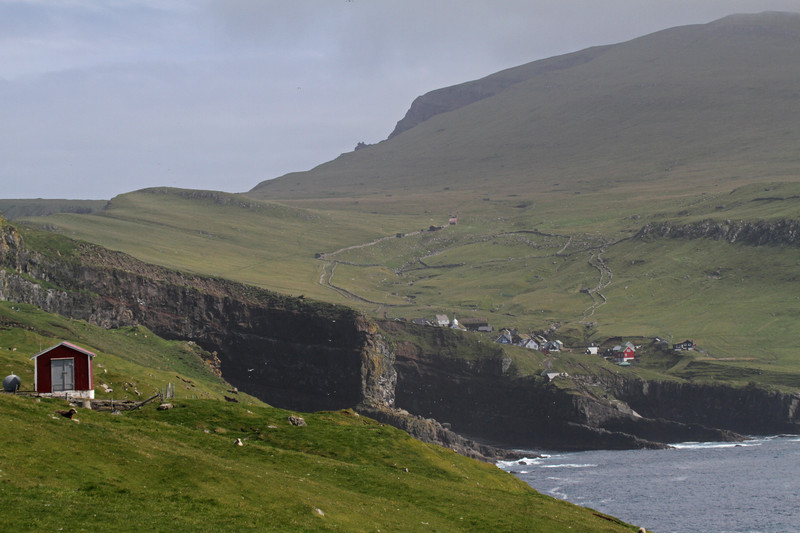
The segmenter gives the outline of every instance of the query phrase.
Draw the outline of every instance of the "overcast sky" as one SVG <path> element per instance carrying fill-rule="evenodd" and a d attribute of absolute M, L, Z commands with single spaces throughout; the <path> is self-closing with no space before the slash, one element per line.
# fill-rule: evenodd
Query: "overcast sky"
<path fill-rule="evenodd" d="M 730 14 L 770 10 L 800 11 L 800 0 L 140 0 L 0 0 L 0 198 L 63 198 L 104 199 L 145 187 L 160 186 L 245 192 L 263 180 L 314 167 L 352 149 L 360 141 L 372 143 L 385 139 L 416 97 L 434 89 L 479 78 L 502 69 L 596 45 L 621 42 L 668 27 L 708 22 Z"/>

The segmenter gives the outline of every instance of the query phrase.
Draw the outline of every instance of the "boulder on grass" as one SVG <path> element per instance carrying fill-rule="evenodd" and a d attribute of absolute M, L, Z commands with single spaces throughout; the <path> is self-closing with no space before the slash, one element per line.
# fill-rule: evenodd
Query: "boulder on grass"
<path fill-rule="evenodd" d="M 297 417 L 292 415 L 288 417 L 289 422 L 293 425 L 296 426 L 306 426 L 306 423 L 303 417 Z"/>

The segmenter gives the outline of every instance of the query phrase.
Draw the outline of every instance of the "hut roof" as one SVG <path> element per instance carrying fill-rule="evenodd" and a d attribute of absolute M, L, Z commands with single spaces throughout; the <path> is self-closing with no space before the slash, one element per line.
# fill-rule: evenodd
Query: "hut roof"
<path fill-rule="evenodd" d="M 31 359 L 34 359 L 46 353 L 47 353 L 60 346 L 64 346 L 78 352 L 85 354 L 91 358 L 96 356 L 96 354 L 71 343 L 64 341 L 56 345 L 50 347 L 31 357 Z"/>

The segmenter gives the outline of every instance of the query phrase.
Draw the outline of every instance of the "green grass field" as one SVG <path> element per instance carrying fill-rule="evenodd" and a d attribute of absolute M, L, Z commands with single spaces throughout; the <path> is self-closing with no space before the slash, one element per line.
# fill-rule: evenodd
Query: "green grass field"
<path fill-rule="evenodd" d="M 436 446 L 424 444 L 395 429 L 349 412 L 304 414 L 307 427 L 292 426 L 287 419 L 289 412 L 259 405 L 246 406 L 213 400 L 178 400 L 170 411 L 158 411 L 152 406 L 120 415 L 80 409 L 73 422 L 54 413 L 66 406 L 59 401 L 0 395 L 0 419 L 6 429 L 0 456 L 0 487 L 5 519 L 19 531 L 65 530 L 164 531 L 547 531 L 630 531 L 636 529 L 601 514 L 541 495 L 510 474 Z M 244 446 L 233 445 L 236 438 L 242 439 Z"/>
<path fill-rule="evenodd" d="M 173 409 L 159 412 L 153 402 L 137 410 L 118 413 L 80 409 L 72 421 L 56 414 L 69 406 L 64 400 L 0 393 L 0 423 L 4 427 L 0 457 L 0 493 L 5 519 L 16 531 L 342 531 L 566 531 L 630 531 L 635 529 L 614 519 L 537 493 L 520 480 L 492 465 L 465 458 L 445 448 L 421 443 L 403 432 L 348 411 L 305 414 L 275 409 L 230 388 L 203 360 L 208 356 L 191 343 L 164 341 L 142 327 L 105 330 L 22 305 L 0 301 L 0 369 L 21 376 L 24 391 L 31 388 L 33 366 L 29 357 L 65 339 L 94 351 L 97 398 L 143 400 L 170 382 L 177 386 Z M 297 427 L 287 421 L 290 414 L 303 416 L 308 425 Z M 105 393 L 100 384 L 112 385 L 114 393 Z M 233 394 L 239 402 L 231 403 L 221 397 Z"/>

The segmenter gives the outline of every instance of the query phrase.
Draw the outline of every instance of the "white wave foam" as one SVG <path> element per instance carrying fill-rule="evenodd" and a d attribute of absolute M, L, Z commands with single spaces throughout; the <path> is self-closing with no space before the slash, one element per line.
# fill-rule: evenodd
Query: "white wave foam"
<path fill-rule="evenodd" d="M 505 470 L 508 469 L 513 469 L 522 466 L 526 466 L 537 465 L 541 463 L 542 458 L 530 458 L 526 457 L 521 459 L 502 461 L 499 461 L 495 463 L 498 467 Z"/>
<path fill-rule="evenodd" d="M 670 445 L 674 448 L 679 449 L 717 449 L 726 448 L 749 447 L 761 446 L 763 442 L 751 441 L 745 441 L 743 442 L 706 442 L 702 443 L 698 442 L 687 442 Z"/>
<path fill-rule="evenodd" d="M 564 463 L 560 464 L 541 464 L 537 466 L 544 468 L 594 468 L 598 466 L 597 464 L 585 463 L 587 464 L 571 463 Z"/>
<path fill-rule="evenodd" d="M 782 435 L 758 436 L 753 436 L 744 441 L 738 442 L 686 442 L 671 445 L 675 448 L 680 449 L 696 449 L 703 448 L 705 449 L 716 448 L 756 447 L 777 440 L 783 440 L 789 442 L 800 442 L 800 435 L 780 434 Z"/>

